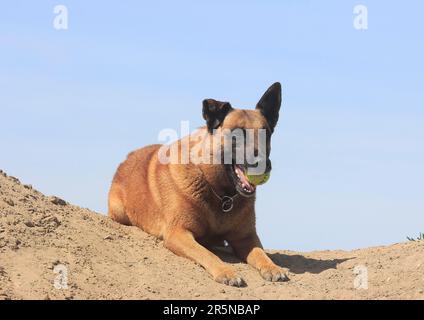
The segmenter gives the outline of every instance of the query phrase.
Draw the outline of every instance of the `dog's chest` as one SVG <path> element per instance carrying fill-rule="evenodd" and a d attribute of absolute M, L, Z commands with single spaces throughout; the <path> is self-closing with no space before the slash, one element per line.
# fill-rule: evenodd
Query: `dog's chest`
<path fill-rule="evenodd" d="M 243 221 L 243 217 L 241 216 L 242 212 L 238 212 L 210 212 L 208 222 L 208 231 L 207 233 L 213 236 L 218 236 L 227 234 L 231 232 L 238 230 Z"/>

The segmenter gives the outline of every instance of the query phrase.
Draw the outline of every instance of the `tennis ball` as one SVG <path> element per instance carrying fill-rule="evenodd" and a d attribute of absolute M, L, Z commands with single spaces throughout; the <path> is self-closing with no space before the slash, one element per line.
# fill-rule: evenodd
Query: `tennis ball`
<path fill-rule="evenodd" d="M 269 179 L 270 177 L 270 173 L 265 173 L 261 175 L 251 175 L 247 174 L 247 178 L 250 183 L 256 186 L 259 185 L 265 184 Z"/>

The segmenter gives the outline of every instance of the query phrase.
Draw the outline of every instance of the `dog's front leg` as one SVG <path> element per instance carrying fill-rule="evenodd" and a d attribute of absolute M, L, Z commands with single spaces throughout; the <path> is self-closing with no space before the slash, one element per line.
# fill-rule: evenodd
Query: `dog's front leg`
<path fill-rule="evenodd" d="M 261 243 L 256 233 L 252 233 L 252 234 L 248 236 L 238 240 L 229 241 L 234 250 L 237 255 L 244 261 L 251 265 L 258 270 L 263 278 L 268 281 L 288 281 L 288 270 L 280 267 L 275 264 L 264 251 Z"/>
<path fill-rule="evenodd" d="M 225 284 L 239 287 L 244 285 L 243 279 L 237 275 L 233 268 L 227 265 L 214 254 L 198 243 L 190 231 L 182 229 L 179 229 L 170 231 L 164 238 L 164 246 L 176 254 L 192 260 L 204 267 L 213 277 L 215 281 Z"/>

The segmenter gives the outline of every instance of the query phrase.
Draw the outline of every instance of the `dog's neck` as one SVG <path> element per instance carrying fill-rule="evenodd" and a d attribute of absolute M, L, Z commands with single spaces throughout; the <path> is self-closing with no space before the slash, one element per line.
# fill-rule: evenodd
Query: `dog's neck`
<path fill-rule="evenodd" d="M 227 169 L 223 163 L 219 163 L 220 159 L 214 159 L 214 155 L 212 153 L 207 155 L 210 164 L 201 163 L 197 165 L 203 173 L 204 177 L 216 193 L 221 197 L 227 196 L 231 197 L 237 194 L 236 188 L 228 175 Z M 190 150 L 192 150 L 200 145 L 203 146 L 206 144 L 211 144 L 211 136 L 208 132 L 205 126 L 196 131 L 190 135 Z M 197 153 L 199 157 L 203 158 L 204 154 L 203 153 L 205 149 L 203 147 L 198 149 Z M 213 161 L 218 161 L 218 163 Z"/>
<path fill-rule="evenodd" d="M 211 165 L 199 164 L 198 167 L 203 172 L 204 177 L 215 193 L 221 197 L 227 196 L 232 197 L 237 194 L 237 190 L 229 177 L 224 165 Z"/>

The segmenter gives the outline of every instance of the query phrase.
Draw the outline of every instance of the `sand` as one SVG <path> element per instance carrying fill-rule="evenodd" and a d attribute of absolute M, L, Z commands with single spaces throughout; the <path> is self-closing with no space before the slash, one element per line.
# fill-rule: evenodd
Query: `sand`
<path fill-rule="evenodd" d="M 283 283 L 272 283 L 264 281 L 256 271 L 236 259 L 227 248 L 215 249 L 220 257 L 235 267 L 248 284 L 243 288 L 235 288 L 216 283 L 199 265 L 173 254 L 163 247 L 162 242 L 136 228 L 119 225 L 103 215 L 70 204 L 53 196 L 46 196 L 0 171 L 0 300 L 7 299 L 424 299 L 424 241 L 398 243 L 390 246 L 366 248 L 352 251 L 321 251 L 305 253 L 282 250 L 267 250 L 273 260 L 282 266 L 289 268 L 291 281 Z"/>

